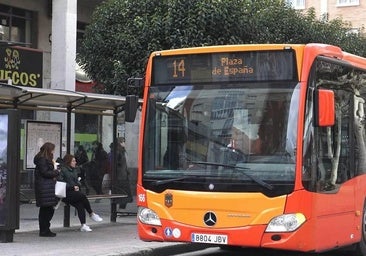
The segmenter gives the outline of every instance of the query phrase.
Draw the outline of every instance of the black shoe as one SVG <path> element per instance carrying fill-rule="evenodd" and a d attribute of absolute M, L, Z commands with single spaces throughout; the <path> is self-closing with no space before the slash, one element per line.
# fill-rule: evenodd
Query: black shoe
<path fill-rule="evenodd" d="M 43 232 L 38 235 L 41 237 L 55 237 L 56 235 L 57 234 L 50 231 L 47 232 Z"/>

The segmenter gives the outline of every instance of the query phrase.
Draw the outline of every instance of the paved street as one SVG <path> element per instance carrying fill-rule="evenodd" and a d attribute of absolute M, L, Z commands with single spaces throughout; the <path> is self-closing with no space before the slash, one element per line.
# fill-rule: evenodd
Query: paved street
<path fill-rule="evenodd" d="M 80 225 L 77 216 L 75 216 L 73 207 L 71 210 L 71 228 L 63 228 L 63 208 L 61 207 L 57 210 L 52 221 L 51 230 L 57 233 L 56 238 L 46 238 L 38 236 L 38 219 L 37 221 L 38 208 L 33 204 L 22 204 L 20 207 L 20 229 L 16 230 L 13 243 L 1 243 L 0 248 L 0 255 L 5 256 L 32 256 L 55 255 L 59 256 L 66 255 L 84 255 L 93 256 L 106 255 L 110 256 L 119 255 L 162 255 L 166 256 L 185 252 L 196 249 L 199 245 L 191 245 L 170 243 L 148 242 L 140 241 L 137 234 L 135 215 L 123 215 L 123 217 L 118 217 L 116 223 L 109 223 L 109 200 L 101 200 L 99 203 L 91 202 L 93 210 L 99 214 L 104 218 L 103 222 L 97 224 L 88 218 L 87 223 L 94 230 L 91 232 L 79 232 Z M 137 209 L 134 203 L 130 203 L 124 211 L 125 212 L 135 213 Z"/>
<path fill-rule="evenodd" d="M 137 209 L 134 202 L 127 205 L 127 208 L 121 211 L 116 223 L 109 223 L 110 213 L 110 209 L 109 200 L 102 200 L 99 202 L 91 201 L 92 209 L 104 218 L 101 223 L 96 223 L 88 218 L 87 223 L 94 231 L 85 233 L 79 231 L 80 225 L 73 208 L 71 208 L 71 227 L 67 228 L 63 228 L 63 207 L 56 210 L 52 223 L 51 229 L 58 234 L 55 238 L 46 238 L 38 236 L 38 219 L 37 221 L 38 208 L 33 204 L 22 204 L 20 207 L 20 228 L 15 232 L 13 243 L 0 243 L 0 256 L 50 256 L 77 255 L 100 256 L 158 256 L 181 255 L 249 255 L 253 256 L 257 255 L 300 256 L 311 255 L 306 253 L 263 250 L 244 250 L 235 252 L 221 251 L 216 247 L 209 249 L 203 250 L 207 245 L 175 243 L 145 242 L 139 240 L 137 233 L 136 222 L 136 214 Z M 349 252 L 332 252 L 316 255 L 347 256 Z"/>

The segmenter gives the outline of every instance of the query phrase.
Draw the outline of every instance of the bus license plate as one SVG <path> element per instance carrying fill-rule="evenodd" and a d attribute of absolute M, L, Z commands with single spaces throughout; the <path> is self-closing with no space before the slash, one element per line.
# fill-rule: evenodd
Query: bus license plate
<path fill-rule="evenodd" d="M 191 241 L 195 243 L 199 243 L 218 244 L 226 244 L 228 243 L 228 239 L 227 235 L 209 234 L 196 233 L 192 233 L 191 236 Z"/>

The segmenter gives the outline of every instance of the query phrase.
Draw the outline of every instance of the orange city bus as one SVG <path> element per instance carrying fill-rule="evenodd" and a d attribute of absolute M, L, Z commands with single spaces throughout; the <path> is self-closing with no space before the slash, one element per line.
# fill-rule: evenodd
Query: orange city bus
<path fill-rule="evenodd" d="M 339 47 L 320 44 L 295 45 L 289 44 L 254 44 L 189 48 L 153 52 L 148 61 L 145 80 L 140 136 L 137 191 L 138 217 L 138 231 L 140 239 L 147 241 L 185 242 L 214 244 L 224 248 L 239 247 L 269 248 L 310 252 L 320 252 L 347 246 L 355 250 L 355 255 L 366 255 L 366 136 L 365 131 L 366 59 L 342 51 Z"/>

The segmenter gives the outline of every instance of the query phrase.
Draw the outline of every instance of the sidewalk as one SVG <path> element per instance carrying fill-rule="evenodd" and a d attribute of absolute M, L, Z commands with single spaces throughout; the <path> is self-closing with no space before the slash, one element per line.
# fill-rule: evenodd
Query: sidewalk
<path fill-rule="evenodd" d="M 52 220 L 51 231 L 58 233 L 55 238 L 38 237 L 38 208 L 33 204 L 24 204 L 20 205 L 20 228 L 15 231 L 14 238 L 12 243 L 0 243 L 0 255 L 5 256 L 31 256 L 54 255 L 60 256 L 64 255 L 117 256 L 157 255 L 162 256 L 175 255 L 204 248 L 202 245 L 196 244 L 147 242 L 140 241 L 137 234 L 136 221 L 136 214 L 137 209 L 134 202 L 127 205 L 127 208 L 120 211 L 130 214 L 124 214 L 118 217 L 116 223 L 109 222 L 110 214 L 110 207 L 109 200 L 102 200 L 98 203 L 91 201 L 91 204 L 94 211 L 103 217 L 102 223 L 95 223 L 88 217 L 87 224 L 92 228 L 93 232 L 79 232 L 80 225 L 78 219 L 74 212 L 74 208 L 71 208 L 70 228 L 63 228 L 63 206 L 56 210 L 55 214 Z"/>

